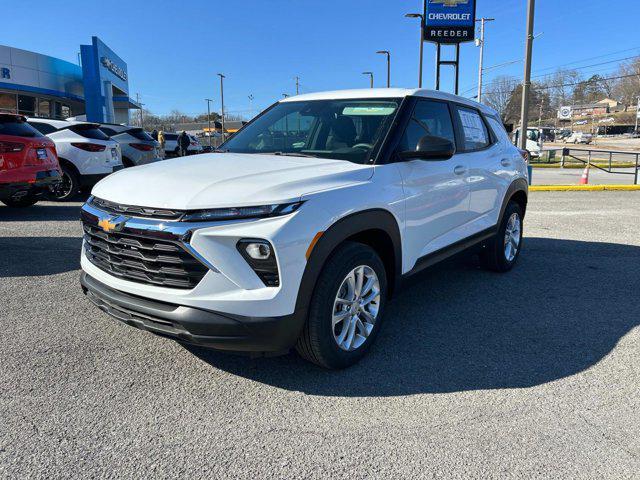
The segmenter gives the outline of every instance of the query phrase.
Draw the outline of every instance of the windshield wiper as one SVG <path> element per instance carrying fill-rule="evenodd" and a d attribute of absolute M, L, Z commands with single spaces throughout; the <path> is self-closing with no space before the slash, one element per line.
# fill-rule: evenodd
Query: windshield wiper
<path fill-rule="evenodd" d="M 280 156 L 289 156 L 302 157 L 317 158 L 317 156 L 300 152 L 284 152 L 279 151 L 275 152 L 271 152 L 270 154 Z"/>

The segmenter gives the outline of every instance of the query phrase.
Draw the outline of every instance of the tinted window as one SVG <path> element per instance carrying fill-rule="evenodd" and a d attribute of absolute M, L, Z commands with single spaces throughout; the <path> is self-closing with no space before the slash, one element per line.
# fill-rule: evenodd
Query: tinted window
<path fill-rule="evenodd" d="M 403 136 L 400 146 L 401 151 L 415 151 L 419 141 L 422 137 L 427 135 L 445 138 L 449 140 L 455 144 L 455 136 L 450 112 L 447 104 L 442 102 L 419 100 L 415 107 L 411 118 Z"/>
<path fill-rule="evenodd" d="M 86 138 L 100 140 L 109 140 L 109 137 L 98 128 L 94 125 L 88 124 L 81 124 L 75 125 L 68 129 Z"/>
<path fill-rule="evenodd" d="M 153 141 L 153 138 L 146 132 L 142 129 L 132 129 L 127 132 L 128 134 L 132 136 L 139 140 L 146 141 Z"/>
<path fill-rule="evenodd" d="M 176 134 L 171 134 L 165 133 L 165 140 L 173 141 L 177 140 L 178 135 Z"/>
<path fill-rule="evenodd" d="M 100 127 L 100 130 L 107 135 L 111 137 L 112 136 L 117 135 L 117 132 L 114 130 L 110 128 L 106 127 Z"/>
<path fill-rule="evenodd" d="M 4 117 L 0 116 L 0 135 L 7 135 L 27 137 L 38 137 L 43 136 L 36 129 L 24 121 L 10 117 Z"/>
<path fill-rule="evenodd" d="M 30 121 L 30 125 L 36 129 L 41 133 L 45 135 L 49 134 L 56 131 L 57 129 L 53 126 L 49 124 L 45 123 L 36 122 Z"/>
<path fill-rule="evenodd" d="M 463 150 L 468 151 L 478 150 L 487 147 L 491 144 L 489 133 L 485 124 L 480 115 L 476 110 L 461 107 L 457 107 L 457 112 L 462 130 L 464 146 L 463 145 Z"/>

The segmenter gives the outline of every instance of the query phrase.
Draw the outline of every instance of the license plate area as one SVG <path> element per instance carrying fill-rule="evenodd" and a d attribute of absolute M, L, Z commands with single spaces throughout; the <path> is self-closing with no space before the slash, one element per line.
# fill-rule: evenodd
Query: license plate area
<path fill-rule="evenodd" d="M 38 160 L 47 160 L 48 158 L 47 152 L 45 148 L 40 148 L 36 149 L 36 155 Z"/>

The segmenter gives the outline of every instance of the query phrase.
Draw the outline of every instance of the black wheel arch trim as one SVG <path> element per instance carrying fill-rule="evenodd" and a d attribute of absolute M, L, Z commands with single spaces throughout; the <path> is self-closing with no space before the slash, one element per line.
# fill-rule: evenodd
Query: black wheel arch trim
<path fill-rule="evenodd" d="M 510 184 L 507 190 L 502 203 L 499 216 L 497 225 L 501 224 L 507 206 L 514 196 L 515 195 L 520 192 L 524 193 L 525 196 L 528 200 L 528 184 L 526 179 L 522 178 L 518 178 Z M 526 202 L 523 211 L 523 218 L 526 211 Z"/>
<path fill-rule="evenodd" d="M 371 209 L 353 213 L 340 219 L 324 232 L 315 245 L 308 260 L 301 280 L 296 303 L 295 312 L 305 312 L 305 318 L 316 283 L 325 264 L 337 247 L 345 241 L 354 236 L 369 230 L 380 230 L 387 234 L 391 240 L 394 254 L 393 265 L 393 272 L 389 273 L 387 281 L 389 292 L 393 291 L 400 277 L 402 266 L 402 251 L 400 229 L 397 221 L 393 214 L 387 210 L 381 209 Z"/>

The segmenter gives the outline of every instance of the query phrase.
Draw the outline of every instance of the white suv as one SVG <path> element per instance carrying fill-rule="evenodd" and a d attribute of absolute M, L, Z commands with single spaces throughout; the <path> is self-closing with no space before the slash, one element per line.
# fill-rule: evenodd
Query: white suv
<path fill-rule="evenodd" d="M 112 140 L 99 129 L 99 124 L 85 122 L 47 119 L 43 118 L 29 118 L 28 123 L 54 141 L 63 175 L 62 182 L 54 192 L 54 197 L 59 200 L 71 200 L 82 188 L 90 188 L 101 179 L 114 172 L 123 168 L 121 151 L 118 142 Z"/>
<path fill-rule="evenodd" d="M 339 368 L 355 363 L 369 349 L 379 331 L 386 303 L 401 279 L 466 248 L 476 246 L 486 267 L 496 271 L 509 271 L 520 254 L 528 190 L 526 162 L 509 140 L 497 112 L 469 100 L 440 92 L 402 89 L 370 89 L 309 94 L 281 100 L 241 129 L 215 153 L 177 159 L 119 172 L 98 183 L 82 210 L 84 238 L 81 260 L 83 290 L 98 307 L 127 324 L 182 341 L 233 351 L 281 353 L 295 346 L 302 356 L 324 367 Z"/>

